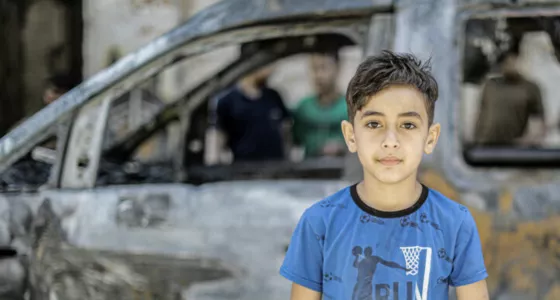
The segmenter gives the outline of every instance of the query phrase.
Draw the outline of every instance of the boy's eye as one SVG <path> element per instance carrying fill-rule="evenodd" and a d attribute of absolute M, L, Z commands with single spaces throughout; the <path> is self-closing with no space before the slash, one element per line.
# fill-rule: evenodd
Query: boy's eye
<path fill-rule="evenodd" d="M 382 125 L 380 123 L 376 122 L 368 122 L 366 125 L 367 127 L 372 128 L 378 128 Z"/>
<path fill-rule="evenodd" d="M 408 129 L 415 129 L 416 127 L 416 125 L 412 123 L 406 123 L 402 125 L 403 128 Z"/>

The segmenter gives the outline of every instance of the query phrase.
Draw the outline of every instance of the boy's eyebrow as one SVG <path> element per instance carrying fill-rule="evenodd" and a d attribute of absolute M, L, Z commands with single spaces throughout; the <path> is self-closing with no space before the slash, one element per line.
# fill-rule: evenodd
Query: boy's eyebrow
<path fill-rule="evenodd" d="M 384 116 L 384 114 L 380 112 L 368 110 L 366 111 L 362 114 L 361 119 L 362 119 L 369 116 Z"/>
<path fill-rule="evenodd" d="M 408 111 L 410 112 L 407 112 L 399 114 L 399 117 L 415 117 L 421 119 L 422 119 L 419 113 L 412 111 Z"/>
<path fill-rule="evenodd" d="M 386 115 L 380 112 L 368 110 L 363 113 L 361 117 L 362 119 L 369 116 L 384 116 Z M 421 119 L 422 119 L 420 114 L 416 112 L 412 111 L 407 112 L 401 113 L 400 112 L 399 117 L 415 117 Z"/>

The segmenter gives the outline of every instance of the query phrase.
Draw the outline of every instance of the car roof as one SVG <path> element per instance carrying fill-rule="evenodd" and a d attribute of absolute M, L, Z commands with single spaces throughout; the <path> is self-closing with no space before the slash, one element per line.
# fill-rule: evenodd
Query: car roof
<path fill-rule="evenodd" d="M 223 0 L 199 12 L 185 22 L 163 35 L 155 39 L 138 50 L 125 56 L 114 64 L 92 76 L 48 106 L 44 108 L 20 124 L 0 139 L 0 171 L 29 149 L 24 149 L 42 137 L 47 128 L 52 128 L 58 121 L 84 105 L 95 96 L 152 61 L 172 50 L 196 39 L 209 36 L 226 30 L 254 25 L 294 20 L 330 18 L 335 17 L 348 17 L 367 14 L 377 11 L 391 11 L 394 5 L 402 6 L 413 5 L 420 0 L 283 0 Z M 508 4 L 510 0 L 455 0 L 463 5 L 484 4 Z M 519 0 L 520 3 L 538 2 L 543 0 Z M 436 2 L 440 0 L 421 0 L 425 3 Z M 560 0 L 550 0 L 546 2 L 556 2 Z"/>
<path fill-rule="evenodd" d="M 48 106 L 33 115 L 0 139 L 0 169 L 11 162 L 24 152 L 22 148 L 41 137 L 46 128 L 52 128 L 62 118 L 84 105 L 95 96 L 148 63 L 169 51 L 196 39 L 230 29 L 265 23 L 301 19 L 322 18 L 348 16 L 367 13 L 378 10 L 382 11 L 391 9 L 392 0 L 310 0 L 306 1 L 296 0 L 226 0 L 217 3 L 201 11 L 185 22 L 136 51 L 125 56 L 114 64 L 92 76 Z"/>

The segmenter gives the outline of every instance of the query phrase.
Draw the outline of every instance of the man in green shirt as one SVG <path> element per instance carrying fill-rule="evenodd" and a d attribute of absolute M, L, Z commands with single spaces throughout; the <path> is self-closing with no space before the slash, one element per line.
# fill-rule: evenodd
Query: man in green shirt
<path fill-rule="evenodd" d="M 347 110 L 344 94 L 339 91 L 337 85 L 337 80 L 339 68 L 339 58 L 337 53 L 321 53 L 311 55 L 310 62 L 311 72 L 316 94 L 302 99 L 298 104 L 293 113 L 294 123 L 294 143 L 304 148 L 306 157 L 329 156 L 341 156 L 346 153 L 346 149 L 344 139 L 341 130 L 341 122 L 347 119 Z"/>

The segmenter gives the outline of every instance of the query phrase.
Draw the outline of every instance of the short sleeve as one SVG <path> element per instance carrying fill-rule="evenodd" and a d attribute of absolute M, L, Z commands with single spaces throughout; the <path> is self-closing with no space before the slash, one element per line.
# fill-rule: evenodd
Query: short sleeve
<path fill-rule="evenodd" d="M 466 209 L 464 219 L 458 232 L 453 263 L 453 267 L 450 279 L 450 285 L 456 287 L 471 284 L 482 280 L 488 277 L 483 257 L 482 249 L 478 232 L 474 219 L 470 213 Z"/>
<path fill-rule="evenodd" d="M 311 224 L 308 214 L 304 213 L 294 231 L 282 266 L 280 270 L 280 274 L 289 280 L 295 283 L 318 292 L 322 292 L 322 282 L 323 250 L 324 234 L 317 232 Z"/>

